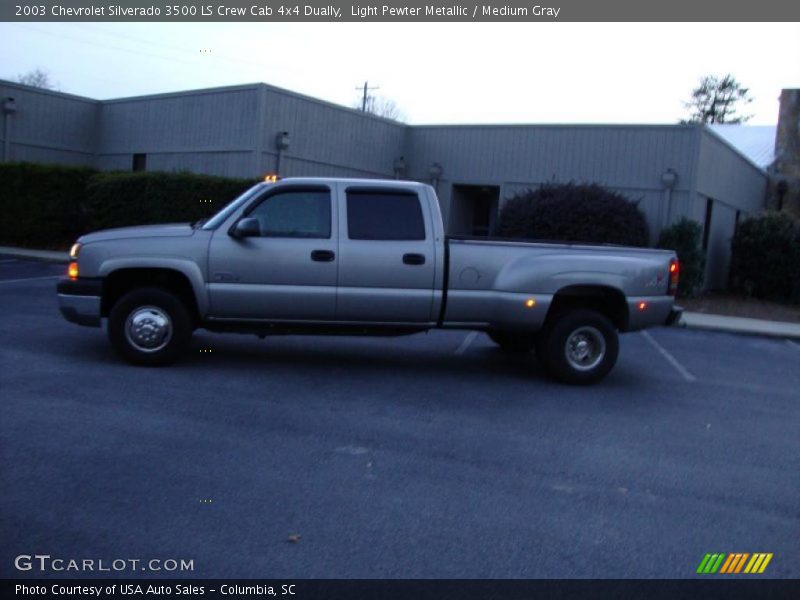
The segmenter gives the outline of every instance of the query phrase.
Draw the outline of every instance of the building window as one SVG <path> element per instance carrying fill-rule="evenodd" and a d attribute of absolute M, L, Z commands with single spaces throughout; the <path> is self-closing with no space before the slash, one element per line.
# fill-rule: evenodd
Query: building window
<path fill-rule="evenodd" d="M 709 197 L 706 202 L 705 216 L 703 233 L 702 248 L 704 252 L 708 250 L 709 245 L 711 228 L 712 220 L 713 200 Z"/>
<path fill-rule="evenodd" d="M 135 172 L 146 171 L 146 154 L 142 153 L 140 154 L 134 154 L 132 162 L 132 170 Z"/>

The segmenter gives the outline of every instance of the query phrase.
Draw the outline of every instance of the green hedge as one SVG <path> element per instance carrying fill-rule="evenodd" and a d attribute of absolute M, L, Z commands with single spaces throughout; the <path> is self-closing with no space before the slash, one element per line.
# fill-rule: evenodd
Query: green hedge
<path fill-rule="evenodd" d="M 29 163 L 1 163 L 0 168 L 0 205 L 3 217 L 0 221 L 0 245 L 23 246 L 46 248 L 57 248 L 70 244 L 79 235 L 86 231 L 88 219 L 84 204 L 88 181 L 97 172 L 91 168 L 58 166 Z"/>
<path fill-rule="evenodd" d="M 87 210 L 89 217 L 90 230 L 132 225 L 177 222 L 188 222 L 210 216 L 246 189 L 255 184 L 256 180 L 235 179 L 187 173 L 142 172 L 138 173 L 101 173 L 91 178 L 87 188 Z"/>
<path fill-rule="evenodd" d="M 764 214 L 746 219 L 739 224 L 732 243 L 731 283 L 734 287 L 743 291 L 747 294 L 760 298 L 786 302 L 800 303 L 800 221 L 784 213 L 771 211 Z"/>
<path fill-rule="evenodd" d="M 143 172 L 139 173 L 99 172 L 89 168 L 20 163 L 0 163 L 0 205 L 3 209 L 3 218 L 0 222 L 0 245 L 48 248 L 66 247 L 83 233 L 101 229 L 142 224 L 191 221 L 210 216 L 257 181 L 184 173 Z"/>
<path fill-rule="evenodd" d="M 678 291 L 678 297 L 690 297 L 694 295 L 703 282 L 705 263 L 705 255 L 701 248 L 702 226 L 696 222 L 684 217 L 679 221 L 661 232 L 657 245 L 658 248 L 673 250 L 677 254 L 680 264 L 680 271 Z"/>
<path fill-rule="evenodd" d="M 644 246 L 648 244 L 649 233 L 645 217 L 636 204 L 622 195 L 595 184 L 570 184 L 545 184 L 536 189 L 523 192 L 507 201 L 501 211 L 493 235 L 501 237 L 596 243 L 609 243 L 633 246 Z"/>

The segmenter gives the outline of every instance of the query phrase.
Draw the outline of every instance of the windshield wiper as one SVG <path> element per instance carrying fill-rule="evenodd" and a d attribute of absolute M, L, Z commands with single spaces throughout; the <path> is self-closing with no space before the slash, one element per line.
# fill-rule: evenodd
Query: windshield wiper
<path fill-rule="evenodd" d="M 193 229 L 197 229 L 203 226 L 209 219 L 207 218 L 202 218 L 193 223 L 192 226 Z"/>

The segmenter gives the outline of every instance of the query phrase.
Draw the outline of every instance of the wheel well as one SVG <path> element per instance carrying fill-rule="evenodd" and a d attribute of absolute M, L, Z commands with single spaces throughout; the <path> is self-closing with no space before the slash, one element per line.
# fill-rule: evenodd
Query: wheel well
<path fill-rule="evenodd" d="M 133 289 L 143 287 L 158 287 L 173 293 L 184 303 L 194 322 L 197 322 L 199 315 L 195 295 L 189 279 L 181 272 L 171 269 L 147 268 L 128 268 L 115 271 L 108 275 L 104 280 L 101 307 L 101 315 L 107 317 L 115 303 L 126 293 Z"/>
<path fill-rule="evenodd" d="M 569 286 L 560 290 L 555 294 L 548 313 L 548 319 L 567 310 L 579 308 L 596 310 L 608 318 L 618 330 L 625 331 L 628 326 L 628 308 L 624 294 L 618 289 L 605 286 Z"/>

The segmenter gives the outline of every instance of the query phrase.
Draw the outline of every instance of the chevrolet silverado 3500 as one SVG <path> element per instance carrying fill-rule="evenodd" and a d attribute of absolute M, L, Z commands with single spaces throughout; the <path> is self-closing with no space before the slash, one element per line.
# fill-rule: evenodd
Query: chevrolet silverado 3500
<path fill-rule="evenodd" d="M 68 274 L 57 286 L 61 314 L 70 322 L 99 327 L 105 317 L 111 345 L 130 363 L 160 366 L 175 361 L 187 347 L 196 327 L 218 332 L 247 332 L 259 335 L 287 334 L 403 335 L 439 328 L 480 330 L 509 353 L 535 350 L 546 371 L 561 382 L 584 384 L 600 380 L 613 368 L 619 351 L 618 333 L 674 322 L 681 311 L 673 305 L 678 278 L 678 261 L 672 251 L 614 246 L 446 237 L 436 194 L 431 186 L 415 182 L 318 178 L 290 178 L 254 186 L 205 222 L 129 227 L 84 234 L 72 248 Z"/>

